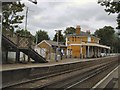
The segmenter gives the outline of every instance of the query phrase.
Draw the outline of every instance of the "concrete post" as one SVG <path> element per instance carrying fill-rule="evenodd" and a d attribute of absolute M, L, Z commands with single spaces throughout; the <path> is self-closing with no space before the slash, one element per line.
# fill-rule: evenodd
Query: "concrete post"
<path fill-rule="evenodd" d="M 16 54 L 16 63 L 18 63 L 20 59 L 20 53 L 19 49 L 17 49 Z"/>
<path fill-rule="evenodd" d="M 89 58 L 89 45 L 88 48 L 87 53 L 88 53 L 87 57 Z"/>
<path fill-rule="evenodd" d="M 100 48 L 98 48 L 98 55 L 100 58 Z"/>
<path fill-rule="evenodd" d="M 6 58 L 6 64 L 8 61 L 8 51 L 6 49 L 5 53 L 6 55 L 5 54 Z"/>
<path fill-rule="evenodd" d="M 102 48 L 100 48 L 100 55 L 101 57 L 102 49 Z"/>
<path fill-rule="evenodd" d="M 92 47 L 92 58 L 94 56 L 93 47 L 92 45 L 91 49 Z"/>
<path fill-rule="evenodd" d="M 99 57 L 99 47 L 97 47 L 97 57 Z"/>
<path fill-rule="evenodd" d="M 108 49 L 106 49 L 106 57 L 108 54 Z"/>
<path fill-rule="evenodd" d="M 106 51 L 104 47 L 104 56 L 106 56 Z"/>
<path fill-rule="evenodd" d="M 110 49 L 108 49 L 109 57 L 110 55 Z"/>

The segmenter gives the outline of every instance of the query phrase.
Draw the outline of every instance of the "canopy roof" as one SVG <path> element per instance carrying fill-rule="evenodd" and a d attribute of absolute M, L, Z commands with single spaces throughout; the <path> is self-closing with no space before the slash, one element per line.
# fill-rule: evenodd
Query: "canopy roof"
<path fill-rule="evenodd" d="M 102 45 L 95 43 L 84 43 L 80 44 L 70 44 L 70 46 L 74 45 L 87 46 L 94 46 L 102 48 L 110 49 L 110 47 L 103 45 Z"/>

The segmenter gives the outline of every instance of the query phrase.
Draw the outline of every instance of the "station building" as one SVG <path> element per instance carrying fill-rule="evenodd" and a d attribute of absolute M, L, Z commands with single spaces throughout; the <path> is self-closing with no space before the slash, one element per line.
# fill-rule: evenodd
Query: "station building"
<path fill-rule="evenodd" d="M 39 43 L 38 42 L 36 49 L 35 47 L 35 51 L 37 51 L 37 52 L 48 60 L 55 60 L 55 55 L 60 55 L 60 52 L 57 51 L 57 48 L 60 48 L 60 51 L 64 51 L 62 52 L 63 54 L 64 59 L 66 56 L 67 47 L 65 45 L 61 44 L 58 45 L 58 43 L 54 41 L 50 40 L 44 40 L 42 41 Z"/>
<path fill-rule="evenodd" d="M 100 42 L 100 39 L 96 37 L 91 35 L 89 32 L 85 32 L 81 31 L 81 27 L 79 26 L 77 26 L 76 29 L 76 33 L 72 34 L 70 34 L 66 35 L 66 40 L 67 52 L 67 56 L 75 58 L 87 58 L 100 57 L 102 52 L 104 52 L 105 55 L 110 52 L 110 47 L 104 45 L 100 45 L 99 40 Z"/>

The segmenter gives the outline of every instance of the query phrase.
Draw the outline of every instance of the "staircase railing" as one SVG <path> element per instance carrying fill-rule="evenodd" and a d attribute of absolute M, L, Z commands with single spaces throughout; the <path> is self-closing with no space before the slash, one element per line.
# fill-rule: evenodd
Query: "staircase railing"
<path fill-rule="evenodd" d="M 36 46 L 36 45 L 33 46 L 32 44 L 31 48 L 40 55 L 44 57 L 45 58 L 46 56 L 46 52 L 43 48 L 39 47 L 39 50 Z"/>
<path fill-rule="evenodd" d="M 3 30 L 3 33 L 1 33 L 5 36 L 15 44 L 20 48 L 27 48 L 31 47 L 32 42 L 31 41 L 31 37 L 29 36 L 22 36 L 18 34 L 14 33 L 10 31 Z"/>
<path fill-rule="evenodd" d="M 24 53 L 26 53 L 27 50 L 27 53 L 28 56 L 31 54 L 29 53 L 28 52 L 31 52 L 32 53 L 31 58 L 37 61 L 37 62 L 41 62 L 41 61 L 37 60 L 41 58 L 42 59 L 42 62 L 47 62 L 44 57 L 41 57 L 43 56 L 39 54 L 34 50 L 33 46 L 34 48 L 35 45 L 33 41 L 32 43 L 31 36 L 27 36 L 26 38 L 26 36 L 22 36 L 18 34 L 13 33 L 9 31 L 3 31 L 3 33 L 2 33 L 5 38 L 6 38 L 14 44 L 16 45 L 18 49 Z"/>

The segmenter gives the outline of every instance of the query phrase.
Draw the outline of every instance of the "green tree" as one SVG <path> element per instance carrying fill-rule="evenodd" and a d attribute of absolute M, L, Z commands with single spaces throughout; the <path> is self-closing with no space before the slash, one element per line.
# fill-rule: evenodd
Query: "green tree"
<path fill-rule="evenodd" d="M 65 35 L 70 34 L 74 34 L 76 30 L 74 27 L 69 27 L 67 28 L 66 28 L 65 32 L 64 30 Z"/>
<path fill-rule="evenodd" d="M 37 43 L 41 42 L 43 40 L 50 40 L 48 33 L 45 31 L 40 30 L 38 31 L 37 31 L 35 36 L 37 40 Z"/>
<path fill-rule="evenodd" d="M 22 12 L 24 8 L 25 5 L 20 2 L 13 2 L 9 3 L 3 4 L 2 8 L 3 12 L 2 13 L 3 16 L 2 19 L 3 17 L 2 21 L 3 27 L 2 25 L 3 30 L 9 30 L 13 32 L 14 32 L 14 29 L 17 28 L 18 28 L 18 24 L 22 23 L 23 18 L 24 20 L 24 15 L 21 15 L 20 12 Z"/>
<path fill-rule="evenodd" d="M 116 29 L 120 29 L 120 12 L 117 18 L 117 22 L 118 26 L 117 25 Z M 120 31 L 118 34 L 120 35 Z"/>
<path fill-rule="evenodd" d="M 100 37 L 100 44 L 107 45 L 111 47 L 113 47 L 111 48 L 115 51 L 113 52 L 117 52 L 117 49 L 120 48 L 120 46 L 118 45 L 120 45 L 118 40 L 120 40 L 120 39 L 116 33 L 115 32 L 113 27 L 109 26 L 105 26 L 105 27 L 99 29 L 95 31 L 94 35 L 98 37 L 99 39 Z"/>
<path fill-rule="evenodd" d="M 115 32 L 114 42 L 113 40 L 114 44 L 114 50 L 113 48 L 114 52 L 116 52 L 120 53 L 120 39 L 117 32 L 116 34 Z"/>
<path fill-rule="evenodd" d="M 54 36 L 53 41 L 56 41 L 57 42 L 57 37 L 58 37 L 59 42 L 65 42 L 65 38 L 61 32 L 60 30 L 58 33 L 55 34 Z M 60 34 L 58 35 L 58 34 Z M 59 36 L 59 37 L 58 36 Z"/>
<path fill-rule="evenodd" d="M 106 27 L 101 28 L 97 30 L 96 30 L 94 34 L 99 38 L 101 39 L 100 42 L 100 43 L 106 45 L 110 45 L 108 46 L 112 45 L 114 38 L 114 34 L 115 32 L 113 27 L 109 26 L 104 26 Z"/>
<path fill-rule="evenodd" d="M 16 30 L 16 33 L 22 36 L 26 36 L 33 35 L 27 30 L 21 29 L 23 30 Z"/>
<path fill-rule="evenodd" d="M 98 4 L 102 5 L 100 6 L 105 6 L 106 7 L 105 10 L 107 12 L 110 14 L 111 13 L 119 13 L 120 11 L 120 0 L 98 0 Z"/>
<path fill-rule="evenodd" d="M 16 32 L 15 33 L 20 35 L 21 36 L 30 37 L 33 43 L 34 42 L 35 44 L 35 36 L 34 36 L 27 30 L 21 29 L 23 30 L 16 30 Z"/>
<path fill-rule="evenodd" d="M 120 18 L 120 0 L 98 0 L 98 4 L 102 5 L 100 6 L 105 6 L 105 11 L 109 13 L 107 14 L 115 13 L 119 13 L 118 17 Z M 120 20 L 117 19 L 118 26 L 115 28 L 120 29 Z"/>

